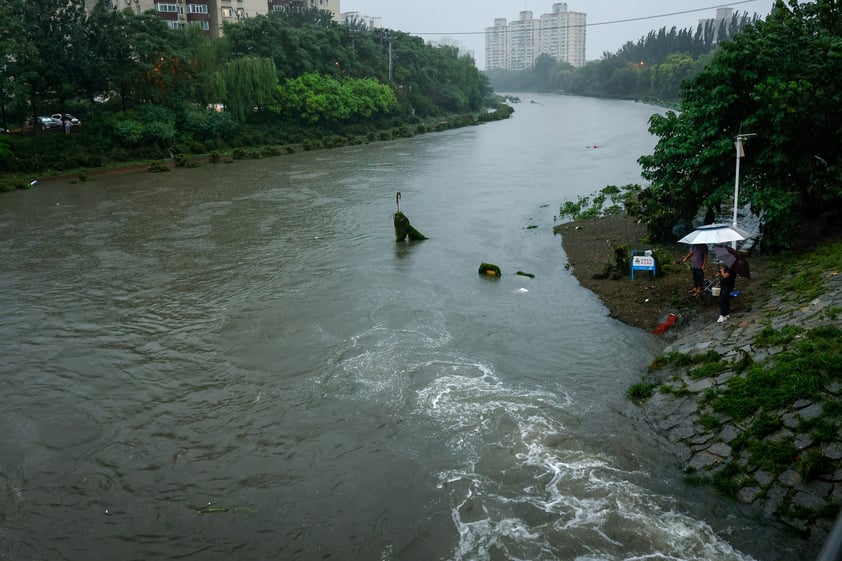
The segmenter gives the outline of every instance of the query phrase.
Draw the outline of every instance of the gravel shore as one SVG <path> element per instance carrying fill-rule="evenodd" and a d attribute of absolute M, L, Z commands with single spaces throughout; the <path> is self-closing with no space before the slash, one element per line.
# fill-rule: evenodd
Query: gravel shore
<path fill-rule="evenodd" d="M 677 265 L 688 251 L 687 244 L 651 244 L 646 241 L 646 226 L 629 217 L 620 215 L 567 223 L 556 226 L 553 231 L 560 236 L 570 269 L 581 285 L 595 293 L 609 310 L 611 316 L 629 325 L 652 331 L 672 313 L 679 315 L 679 321 L 662 335 L 668 340 L 672 340 L 687 329 L 697 329 L 709 323 L 715 323 L 719 313 L 718 302 L 712 297 L 695 297 L 691 294 L 692 282 L 689 266 Z M 658 263 L 659 274 L 654 276 L 648 272 L 638 272 L 633 282 L 627 275 L 616 280 L 595 278 L 614 258 L 614 248 L 623 246 L 636 250 L 658 249 L 669 257 L 670 263 Z M 768 297 L 767 268 L 764 259 L 751 256 L 752 279 L 738 278 L 736 288 L 742 294 L 732 301 L 733 321 L 739 323 L 743 316 Z M 708 260 L 707 277 L 712 277 L 716 270 L 713 260 Z"/>

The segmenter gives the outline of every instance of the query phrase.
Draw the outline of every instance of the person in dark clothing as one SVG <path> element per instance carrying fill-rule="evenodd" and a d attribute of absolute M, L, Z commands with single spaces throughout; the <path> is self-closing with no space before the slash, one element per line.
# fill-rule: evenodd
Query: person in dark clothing
<path fill-rule="evenodd" d="M 720 291 L 719 299 L 720 311 L 720 315 L 717 322 L 722 323 L 730 319 L 730 294 L 734 289 L 736 277 L 731 271 L 727 265 L 721 264 L 719 269 L 720 285 L 719 283 Z"/>

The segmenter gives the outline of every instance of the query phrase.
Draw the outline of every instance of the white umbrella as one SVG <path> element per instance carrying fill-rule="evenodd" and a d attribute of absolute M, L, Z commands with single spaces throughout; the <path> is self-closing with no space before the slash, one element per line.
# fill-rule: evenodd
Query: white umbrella
<path fill-rule="evenodd" d="M 681 243 L 695 244 L 724 243 L 733 241 L 746 240 L 751 234 L 735 226 L 724 224 L 711 224 L 700 227 L 677 241 Z"/>

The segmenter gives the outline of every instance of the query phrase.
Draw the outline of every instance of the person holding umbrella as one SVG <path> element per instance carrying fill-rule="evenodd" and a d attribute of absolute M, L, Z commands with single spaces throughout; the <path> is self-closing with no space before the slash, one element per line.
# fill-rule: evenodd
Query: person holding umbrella
<path fill-rule="evenodd" d="M 693 284 L 693 292 L 694 296 L 698 296 L 702 293 L 704 285 L 704 272 L 707 264 L 708 248 L 706 244 L 702 243 L 695 243 L 690 246 L 690 249 L 686 256 L 682 259 L 682 263 L 686 263 L 688 259 L 690 259 Z"/>
<path fill-rule="evenodd" d="M 737 251 L 727 246 L 714 246 L 712 250 L 718 261 L 727 265 L 731 273 L 746 278 L 751 278 L 750 267 L 748 262 L 745 256 Z"/>
<path fill-rule="evenodd" d="M 720 313 L 717 323 L 723 323 L 730 318 L 730 294 L 734 289 L 736 277 L 727 264 L 721 263 L 719 267 L 720 287 L 719 301 Z"/>

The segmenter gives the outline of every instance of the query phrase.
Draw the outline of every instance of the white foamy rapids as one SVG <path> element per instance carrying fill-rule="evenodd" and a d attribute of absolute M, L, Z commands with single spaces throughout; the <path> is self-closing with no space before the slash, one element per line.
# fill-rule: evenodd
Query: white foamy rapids
<path fill-rule="evenodd" d="M 449 446 L 459 450 L 466 461 L 463 467 L 439 474 L 439 487 L 449 494 L 453 502 L 452 517 L 460 538 L 451 560 L 509 559 L 603 561 L 664 560 L 706 561 L 710 559 L 744 561 L 750 559 L 720 539 L 708 525 L 676 511 L 663 497 L 653 496 L 630 480 L 641 477 L 613 466 L 612 458 L 585 449 L 575 436 L 578 421 L 563 410 L 570 402 L 570 395 L 506 387 L 487 365 L 451 365 L 426 388 L 419 392 L 418 408 L 438 423 Z"/>
<path fill-rule="evenodd" d="M 425 369 L 425 362 L 419 362 L 419 354 L 428 356 L 430 350 L 441 348 L 450 340 L 450 334 L 445 327 L 443 313 L 439 311 L 414 312 L 394 303 L 377 307 L 370 317 L 375 324 L 365 331 L 349 339 L 350 346 L 341 359 L 340 366 L 358 385 L 358 398 L 397 399 L 402 402 L 407 398 L 407 391 L 416 378 L 433 377 L 438 373 Z"/>
<path fill-rule="evenodd" d="M 578 435 L 580 421 L 571 411 L 574 397 L 563 386 L 547 389 L 516 387 L 500 378 L 491 365 L 446 351 L 450 338 L 442 314 L 421 316 L 389 303 L 372 313 L 373 326 L 349 340 L 350 345 L 340 360 L 342 370 L 353 383 L 351 395 L 358 399 L 375 399 L 396 409 L 406 408 L 431 421 L 440 433 L 431 436 L 456 453 L 460 464 L 438 475 L 438 486 L 452 503 L 451 518 L 460 538 L 451 555 L 453 561 L 502 559 L 521 560 L 634 561 L 638 560 L 689 561 L 746 561 L 750 559 L 719 538 L 708 525 L 676 511 L 674 500 L 653 494 L 633 482 L 646 476 L 617 467 L 622 462 L 590 448 Z"/>

